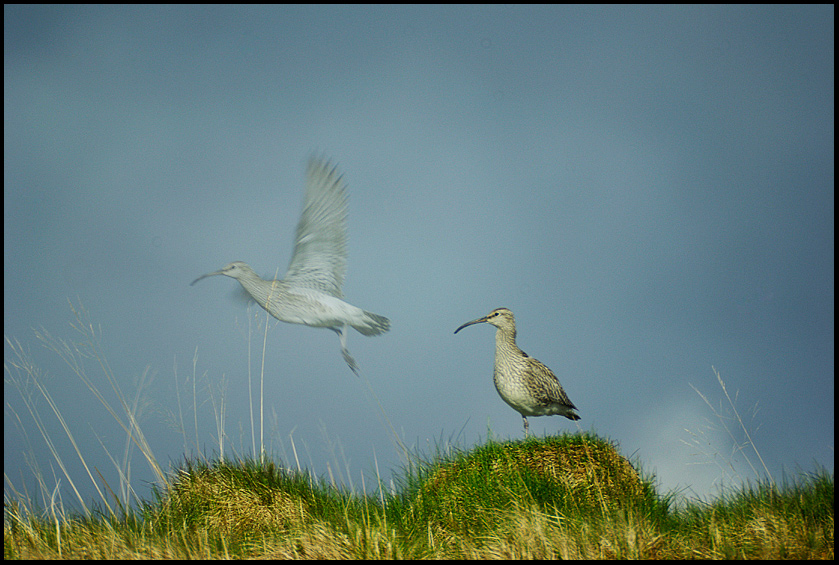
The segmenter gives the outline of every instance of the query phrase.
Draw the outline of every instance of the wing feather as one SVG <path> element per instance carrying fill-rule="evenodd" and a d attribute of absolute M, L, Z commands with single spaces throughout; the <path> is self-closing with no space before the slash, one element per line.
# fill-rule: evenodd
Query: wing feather
<path fill-rule="evenodd" d="M 347 236 L 346 227 L 347 205 L 346 185 L 336 167 L 324 159 L 313 158 L 309 161 L 303 209 L 297 227 L 294 251 L 284 281 L 290 285 L 318 290 L 339 298 L 343 298 L 342 287 L 346 273 L 347 257 Z"/>

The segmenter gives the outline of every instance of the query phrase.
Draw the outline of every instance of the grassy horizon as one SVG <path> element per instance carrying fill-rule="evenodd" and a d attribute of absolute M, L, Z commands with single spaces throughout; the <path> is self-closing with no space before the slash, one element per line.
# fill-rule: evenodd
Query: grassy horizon
<path fill-rule="evenodd" d="M 376 467 L 375 488 L 369 494 L 362 473 L 361 492 L 335 483 L 333 476 L 319 477 L 301 466 L 292 440 L 293 458 L 271 459 L 262 442 L 262 412 L 260 408 L 259 450 L 256 441 L 257 424 L 251 413 L 252 456 L 225 457 L 224 392 L 208 387 L 220 456 L 214 459 L 188 455 L 187 429 L 191 427 L 178 399 L 178 414 L 171 416 L 184 435 L 184 460 L 168 471 L 161 467 L 139 424 L 142 395 L 126 396 L 101 350 L 98 332 L 82 308 L 74 306 L 76 340 L 57 339 L 42 331 L 35 336 L 69 366 L 126 435 L 121 454 L 106 453 L 119 472 L 119 484 L 111 485 L 85 458 L 35 362 L 16 340 L 5 339 L 12 356 L 4 362 L 7 380 L 19 390 L 26 408 L 22 417 L 6 402 L 21 427 L 26 416 L 50 451 L 57 485 L 50 489 L 36 461 L 31 462 L 38 492 L 19 491 L 4 472 L 4 558 L 69 558 L 412 558 L 806 558 L 833 559 L 833 475 L 822 468 L 777 481 L 772 477 L 716 370 L 717 379 L 747 440 L 738 451 L 751 450 L 759 464 L 751 466 L 756 479 L 722 491 L 717 499 L 677 501 L 676 493 L 658 493 L 654 476 L 643 473 L 640 461 L 629 462 L 611 440 L 586 431 L 512 441 L 488 440 L 467 449 L 439 445 L 434 453 L 409 452 L 396 435 L 395 446 L 405 462 L 386 486 Z M 82 478 L 71 474 L 46 426 L 44 410 L 58 421 L 84 471 Z M 156 478 L 149 498 L 140 497 L 132 485 L 132 452 L 139 452 Z M 198 440 L 196 359 L 192 361 L 193 411 L 196 446 Z M 85 363 L 92 360 L 111 390 L 107 396 L 96 384 Z M 83 498 L 77 481 L 90 481 L 99 497 L 94 502 Z M 58 490 L 64 480 L 79 506 L 70 510 Z M 391 432 L 392 424 L 367 381 L 367 386 Z M 722 417 L 704 395 L 698 392 L 725 427 Z"/>
<path fill-rule="evenodd" d="M 731 490 L 712 502 L 691 501 L 676 508 L 671 495 L 656 493 L 652 477 L 643 477 L 608 441 L 591 434 L 569 434 L 521 441 L 489 442 L 470 450 L 416 459 L 402 473 L 394 491 L 382 487 L 371 493 L 353 493 L 335 486 L 326 478 L 258 459 L 218 461 L 185 460 L 171 479 L 135 508 L 123 508 L 114 513 L 98 504 L 79 514 L 36 508 L 19 499 L 6 502 L 4 522 L 4 557 L 8 559 L 102 558 L 117 559 L 156 558 L 285 558 L 334 559 L 589 558 L 716 559 L 745 558 L 834 559 L 833 476 L 823 471 L 773 485 L 766 481 Z"/>

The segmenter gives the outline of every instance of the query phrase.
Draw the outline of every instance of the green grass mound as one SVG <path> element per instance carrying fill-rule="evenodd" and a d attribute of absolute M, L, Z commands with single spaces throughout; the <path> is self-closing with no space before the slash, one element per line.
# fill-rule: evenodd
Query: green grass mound
<path fill-rule="evenodd" d="M 183 525 L 190 529 L 207 531 L 230 540 L 271 532 L 280 532 L 298 527 L 310 520 L 310 508 L 315 496 L 306 479 L 276 468 L 273 464 L 262 466 L 254 462 L 247 462 L 234 464 L 222 462 L 211 465 L 188 463 L 183 467 L 161 497 L 160 509 L 156 514 L 161 527 L 168 528 L 174 524 Z"/>
<path fill-rule="evenodd" d="M 516 508 L 533 506 L 556 515 L 587 513 L 606 508 L 612 509 L 639 504 L 652 492 L 629 462 L 619 454 L 612 444 L 594 435 L 568 435 L 503 443 L 491 442 L 438 464 L 428 475 L 413 501 L 414 515 L 425 515 L 429 521 L 447 530 L 464 533 L 496 528 L 505 513 Z"/>

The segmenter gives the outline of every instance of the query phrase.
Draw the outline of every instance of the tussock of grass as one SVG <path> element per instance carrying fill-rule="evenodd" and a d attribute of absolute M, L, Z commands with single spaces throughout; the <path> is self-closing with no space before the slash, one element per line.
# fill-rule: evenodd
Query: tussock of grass
<path fill-rule="evenodd" d="M 612 445 L 591 435 L 568 435 L 522 442 L 488 443 L 469 452 L 456 455 L 450 461 L 436 462 L 430 466 L 433 470 L 418 490 L 412 503 L 411 512 L 424 514 L 443 527 L 464 534 L 483 528 L 497 526 L 503 511 L 515 504 L 533 505 L 541 509 L 553 506 L 564 515 L 635 502 L 644 495 L 645 489 L 637 473 Z"/>
<path fill-rule="evenodd" d="M 196 530 L 206 529 L 228 539 L 236 539 L 269 531 L 282 531 L 307 521 L 309 502 L 314 493 L 295 488 L 299 484 L 287 478 L 271 464 L 263 468 L 253 464 L 233 464 L 221 463 L 211 467 L 205 464 L 193 464 L 188 462 L 179 472 L 164 496 L 156 514 L 164 531 L 175 523 L 182 523 Z"/>

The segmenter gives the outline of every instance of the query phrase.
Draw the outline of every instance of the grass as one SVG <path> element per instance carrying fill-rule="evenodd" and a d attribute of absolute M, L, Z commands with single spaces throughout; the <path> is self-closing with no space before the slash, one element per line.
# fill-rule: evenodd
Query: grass
<path fill-rule="evenodd" d="M 711 503 L 692 500 L 676 505 L 674 494 L 657 492 L 654 479 L 620 454 L 619 445 L 589 432 L 513 441 L 488 440 L 465 451 L 448 447 L 430 454 L 410 453 L 394 484 L 367 492 L 348 491 L 295 465 L 269 459 L 261 447 L 250 457 L 206 459 L 188 456 L 170 472 L 162 471 L 140 429 L 137 416 L 143 403 L 122 393 L 99 347 L 93 327 L 76 311 L 80 342 L 57 340 L 43 333 L 38 335 L 82 379 L 126 434 L 126 446 L 120 457 L 120 485 L 113 489 L 86 461 L 78 446 L 74 452 L 100 496 L 95 503 L 84 500 L 49 434 L 39 407 L 45 406 L 58 419 L 72 446 L 76 445 L 35 364 L 19 343 L 6 339 L 12 357 L 4 363 L 8 379 L 20 389 L 26 412 L 13 415 L 22 423 L 26 414 L 49 447 L 58 469 L 80 503 L 79 510 L 67 510 L 57 485 L 52 489 L 34 464 L 41 500 L 17 490 L 5 476 L 4 555 L 6 559 L 266 558 L 349 559 L 573 558 L 716 559 L 743 558 L 834 559 L 834 475 L 824 470 L 777 481 L 770 475 L 727 490 Z M 130 450 L 136 449 L 159 477 L 149 500 L 140 498 L 130 485 Z M 116 401 L 106 399 L 89 377 L 83 361 L 92 359 L 103 373 Z M 212 401 L 219 442 L 224 438 L 221 402 Z M 747 445 L 763 465 L 759 452 L 747 434 Z M 736 413 L 734 403 L 717 374 L 725 396 Z"/>
<path fill-rule="evenodd" d="M 776 487 L 762 482 L 731 493 L 710 504 L 692 503 L 676 510 L 609 442 L 588 433 L 517 442 L 493 442 L 417 464 L 403 474 L 400 486 L 394 493 L 352 494 L 304 473 L 257 460 L 201 462 L 185 461 L 167 485 L 154 491 L 153 499 L 117 516 L 97 510 L 75 516 L 56 517 L 41 513 L 19 501 L 7 504 L 4 525 L 4 558 L 118 558 L 309 558 L 313 559 L 442 558 L 649 558 L 658 559 L 711 558 L 833 558 L 833 477 L 824 471 Z"/>

